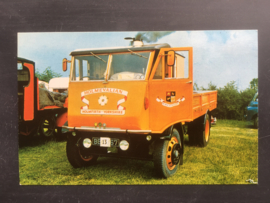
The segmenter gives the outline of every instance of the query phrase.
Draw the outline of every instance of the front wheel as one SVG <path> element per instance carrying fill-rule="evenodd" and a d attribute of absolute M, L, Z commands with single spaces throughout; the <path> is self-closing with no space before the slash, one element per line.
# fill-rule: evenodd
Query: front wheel
<path fill-rule="evenodd" d="M 173 129 L 172 135 L 170 140 L 160 140 L 156 141 L 155 146 L 154 157 L 153 155 L 154 160 L 154 164 L 156 171 L 158 175 L 164 178 L 166 178 L 170 177 L 175 174 L 179 166 L 179 163 L 182 158 L 182 148 L 181 141 L 179 133 L 176 129 Z"/>
<path fill-rule="evenodd" d="M 94 164 L 97 160 L 98 156 L 94 155 L 82 155 L 80 148 L 81 143 L 82 144 L 79 139 L 72 138 L 68 138 L 67 141 L 66 148 L 66 152 L 68 160 L 73 167 L 76 168 L 85 167 Z"/>

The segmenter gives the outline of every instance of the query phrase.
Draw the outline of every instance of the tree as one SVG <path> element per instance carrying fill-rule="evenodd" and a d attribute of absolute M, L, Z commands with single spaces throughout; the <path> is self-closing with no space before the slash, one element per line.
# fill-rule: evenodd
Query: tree
<path fill-rule="evenodd" d="M 47 67 L 41 74 L 38 70 L 36 70 L 35 75 L 38 79 L 39 77 L 39 80 L 43 81 L 48 82 L 53 78 L 57 77 L 61 77 L 62 75 L 58 73 L 53 71 L 52 69 L 51 71 L 51 67 Z"/>
<path fill-rule="evenodd" d="M 199 87 L 197 83 L 194 83 L 193 88 L 193 90 L 198 91 L 199 89 Z"/>
<path fill-rule="evenodd" d="M 219 88 L 217 98 L 218 96 L 218 104 L 216 112 L 218 117 L 224 119 L 242 119 L 243 115 L 241 115 L 240 110 L 241 105 L 239 101 L 240 101 L 241 98 L 236 86 L 235 81 L 228 82 L 227 85 L 223 87 L 225 88 Z"/>
<path fill-rule="evenodd" d="M 208 90 L 217 90 L 217 86 L 213 84 L 212 83 L 211 81 L 208 85 L 207 91 Z"/>
<path fill-rule="evenodd" d="M 250 83 L 250 89 L 252 89 L 258 91 L 258 78 L 253 78 L 251 82 Z"/>

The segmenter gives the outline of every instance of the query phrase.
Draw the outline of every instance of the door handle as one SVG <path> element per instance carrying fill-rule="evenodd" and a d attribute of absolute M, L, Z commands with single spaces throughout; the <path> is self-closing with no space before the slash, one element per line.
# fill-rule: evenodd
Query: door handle
<path fill-rule="evenodd" d="M 185 83 L 190 84 L 193 83 L 191 82 L 193 81 L 189 81 Z"/>

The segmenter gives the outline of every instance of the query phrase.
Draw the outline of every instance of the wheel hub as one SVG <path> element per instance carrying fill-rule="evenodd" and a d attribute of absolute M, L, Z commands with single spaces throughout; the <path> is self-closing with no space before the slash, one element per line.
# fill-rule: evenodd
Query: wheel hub
<path fill-rule="evenodd" d="M 179 163 L 180 157 L 180 146 L 178 142 L 177 145 L 176 143 L 173 147 L 172 156 L 172 162 L 175 166 L 176 165 Z"/>
<path fill-rule="evenodd" d="M 173 170 L 178 163 L 179 163 L 180 159 L 180 145 L 177 140 L 177 139 L 173 137 L 169 142 L 168 145 L 166 156 L 167 165 L 169 170 Z"/>

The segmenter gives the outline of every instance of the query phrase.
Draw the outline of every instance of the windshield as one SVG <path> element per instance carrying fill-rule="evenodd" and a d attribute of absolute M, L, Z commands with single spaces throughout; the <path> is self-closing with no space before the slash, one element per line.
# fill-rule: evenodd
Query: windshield
<path fill-rule="evenodd" d="M 85 56 L 74 56 L 73 65 L 71 76 L 71 81 L 78 81 L 101 80 L 105 80 L 105 78 L 111 80 L 144 80 L 149 59 L 150 52 L 134 52 L 128 49 L 128 53 L 115 54 L 111 55 L 111 63 L 107 66 L 109 59 L 109 55 L 100 55 L 90 52 L 91 55 Z M 106 71 L 108 67 L 109 72 Z M 106 77 L 106 72 L 108 74 Z"/>
<path fill-rule="evenodd" d="M 134 52 L 130 51 L 130 53 L 118 54 L 116 54 L 112 55 L 112 59 L 110 71 L 109 77 L 110 76 L 109 80 L 144 80 L 147 67 L 149 59 L 150 52 Z"/>
<path fill-rule="evenodd" d="M 74 81 L 80 81 L 85 80 L 83 81 L 94 80 L 104 80 L 106 70 L 108 61 L 108 55 L 96 55 L 92 53 L 88 56 L 75 56 L 73 62 L 73 70 L 71 74 L 71 80 Z"/>

